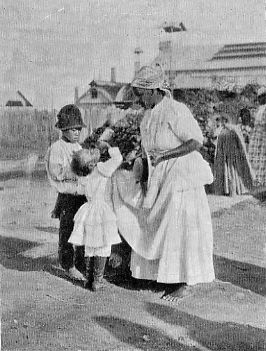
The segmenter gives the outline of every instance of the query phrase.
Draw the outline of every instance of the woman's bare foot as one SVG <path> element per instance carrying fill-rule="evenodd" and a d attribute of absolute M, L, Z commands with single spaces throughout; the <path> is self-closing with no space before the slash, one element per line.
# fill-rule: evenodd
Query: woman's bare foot
<path fill-rule="evenodd" d="M 161 298 L 167 301 L 174 302 L 178 301 L 183 298 L 189 296 L 191 292 L 191 287 L 184 283 L 182 284 L 175 284 L 174 286 L 172 285 L 167 288 L 165 292 Z"/>

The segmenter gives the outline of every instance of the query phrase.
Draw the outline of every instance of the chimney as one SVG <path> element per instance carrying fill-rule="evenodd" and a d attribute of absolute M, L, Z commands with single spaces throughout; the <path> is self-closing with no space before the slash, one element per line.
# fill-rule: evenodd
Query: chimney
<path fill-rule="evenodd" d="M 170 53 L 172 51 L 172 47 L 173 47 L 172 41 L 168 40 L 166 41 L 160 41 L 159 44 L 159 51 L 163 53 Z"/>
<path fill-rule="evenodd" d="M 115 67 L 112 67 L 111 70 L 111 82 L 115 83 L 116 81 L 116 71 Z"/>
<path fill-rule="evenodd" d="M 74 101 L 75 105 L 76 103 L 77 102 L 79 97 L 78 96 L 78 87 L 75 87 Z"/>
<path fill-rule="evenodd" d="M 138 71 L 139 71 L 141 67 L 140 66 L 140 57 L 143 52 L 143 51 L 140 47 L 136 47 L 138 48 L 135 48 L 134 52 L 135 56 L 134 69 L 134 74 L 135 76 Z"/>
<path fill-rule="evenodd" d="M 135 76 L 136 74 L 140 69 L 140 61 L 135 61 L 134 64 L 134 70 Z"/>

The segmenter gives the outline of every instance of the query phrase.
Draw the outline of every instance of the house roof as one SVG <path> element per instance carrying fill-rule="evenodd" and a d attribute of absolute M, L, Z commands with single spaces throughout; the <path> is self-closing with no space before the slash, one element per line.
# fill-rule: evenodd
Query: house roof
<path fill-rule="evenodd" d="M 25 96 L 18 90 L 17 93 L 24 101 L 25 102 L 25 106 L 30 107 L 32 107 L 33 106 Z"/>
<path fill-rule="evenodd" d="M 6 106 L 11 107 L 21 107 L 25 106 L 27 107 L 31 107 L 33 106 L 25 96 L 18 90 L 17 92 L 16 90 L 16 98 L 13 98 L 7 101 Z M 19 99 L 21 100 L 17 100 L 17 97 L 21 98 Z"/>
<path fill-rule="evenodd" d="M 23 107 L 23 105 L 21 101 L 19 100 L 8 100 L 5 106 L 12 107 Z"/>
<path fill-rule="evenodd" d="M 128 83 L 115 82 L 111 81 L 94 80 L 89 83 L 89 85 L 92 87 L 90 88 L 91 90 L 94 86 L 97 90 L 102 89 L 104 89 L 111 97 L 114 102 L 115 99 L 117 94 L 122 87 Z"/>
<path fill-rule="evenodd" d="M 174 45 L 173 49 L 169 51 L 169 48 L 161 46 L 159 54 L 154 61 L 160 63 L 165 71 L 193 71 L 216 70 L 222 70 L 259 67 L 266 68 L 266 42 L 260 43 L 247 43 L 239 44 L 217 45 L 197 45 L 189 46 L 184 44 L 180 45 Z"/>
<path fill-rule="evenodd" d="M 94 86 L 103 87 L 119 87 L 119 88 L 126 84 L 127 83 L 116 82 L 100 80 L 93 80 L 88 84 L 91 86 L 96 85 Z"/>

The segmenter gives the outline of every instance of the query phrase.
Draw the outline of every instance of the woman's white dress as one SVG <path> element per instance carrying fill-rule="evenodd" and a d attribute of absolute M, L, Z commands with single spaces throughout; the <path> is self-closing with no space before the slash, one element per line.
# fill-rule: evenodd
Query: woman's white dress
<path fill-rule="evenodd" d="M 213 182 L 212 172 L 208 164 L 196 150 L 188 155 L 162 162 L 154 168 L 149 164 L 149 175 L 147 195 L 141 199 L 140 190 L 129 172 L 119 172 L 113 180 L 114 193 L 113 198 L 120 233 L 128 242 L 133 250 L 131 258 L 131 270 L 134 277 L 140 279 L 150 279 L 165 283 L 172 283 L 185 282 L 190 285 L 205 282 L 210 282 L 215 278 L 213 266 L 213 241 L 211 217 L 204 186 Z M 183 104 L 177 102 L 170 98 L 166 97 L 151 110 L 146 112 L 141 124 L 142 145 L 146 151 L 147 155 L 153 150 L 159 151 L 172 149 L 191 139 L 203 141 L 202 133 L 196 121 L 187 107 Z M 137 206 L 141 203 L 141 207 Z"/>
<path fill-rule="evenodd" d="M 69 240 L 70 243 L 79 246 L 85 246 L 85 256 L 109 256 L 111 252 L 111 245 L 121 242 L 121 239 L 118 233 L 117 222 L 116 216 L 113 210 L 110 189 L 110 179 L 114 171 L 118 168 L 122 161 L 122 157 L 118 148 L 110 148 L 109 153 L 111 157 L 108 161 L 98 163 L 92 173 L 81 179 L 80 186 L 84 188 L 84 192 L 87 198 L 87 202 L 80 207 L 74 218 L 74 228 Z M 83 192 L 81 189 L 79 193 Z"/>

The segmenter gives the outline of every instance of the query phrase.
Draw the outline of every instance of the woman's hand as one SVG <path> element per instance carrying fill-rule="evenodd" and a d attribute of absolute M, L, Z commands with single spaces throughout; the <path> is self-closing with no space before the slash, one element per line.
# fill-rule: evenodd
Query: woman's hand
<path fill-rule="evenodd" d="M 111 146 L 105 141 L 101 141 L 99 139 L 96 145 L 102 152 L 110 148 Z"/>
<path fill-rule="evenodd" d="M 161 162 L 165 159 L 163 159 L 163 154 L 160 152 L 153 151 L 149 152 L 149 153 L 151 161 L 153 167 L 155 167 Z"/>

